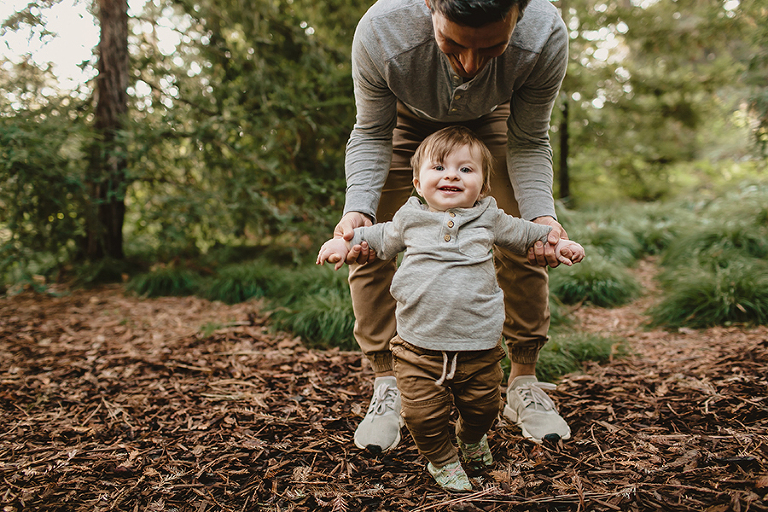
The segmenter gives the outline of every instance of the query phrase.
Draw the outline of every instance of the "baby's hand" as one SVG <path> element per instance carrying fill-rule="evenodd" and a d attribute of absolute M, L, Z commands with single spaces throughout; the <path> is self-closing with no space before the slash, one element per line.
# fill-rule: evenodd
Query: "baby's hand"
<path fill-rule="evenodd" d="M 347 241 L 341 238 L 334 238 L 324 243 L 319 252 L 317 259 L 316 264 L 321 265 L 327 261 L 330 263 L 335 263 L 334 269 L 337 270 L 343 266 L 349 249 Z"/>
<path fill-rule="evenodd" d="M 559 261 L 569 266 L 582 261 L 585 256 L 585 250 L 580 244 L 566 239 L 560 239 L 555 247 L 555 253 Z"/>

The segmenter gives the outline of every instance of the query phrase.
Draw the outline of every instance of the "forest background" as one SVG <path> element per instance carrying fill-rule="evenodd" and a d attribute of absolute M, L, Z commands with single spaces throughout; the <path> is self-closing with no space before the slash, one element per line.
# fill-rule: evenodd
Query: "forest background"
<path fill-rule="evenodd" d="M 29 287 L 53 293 L 56 284 L 128 281 L 129 288 L 145 296 L 194 294 L 231 303 L 262 295 L 287 295 L 278 309 L 307 340 L 349 339 L 352 317 L 343 277 L 309 267 L 321 241 L 328 237 L 341 214 L 344 198 L 344 147 L 355 118 L 349 56 L 355 24 L 372 2 L 285 0 L 246 2 L 230 0 L 151 0 L 129 16 L 125 0 L 98 0 L 90 8 L 102 31 L 99 45 L 81 67 L 94 78 L 71 90 L 58 89 L 54 66 L 37 63 L 30 54 L 4 60 L 0 68 L 0 270 L 5 294 Z M 620 270 L 646 255 L 663 254 L 672 247 L 698 248 L 707 261 L 692 266 L 687 255 L 667 256 L 672 290 L 682 278 L 701 285 L 703 271 L 714 291 L 706 321 L 685 296 L 657 316 L 657 321 L 693 325 L 745 321 L 764 323 L 768 315 L 768 300 L 758 287 L 768 253 L 766 171 L 768 144 L 768 49 L 767 6 L 756 0 L 621 0 L 560 0 L 557 5 L 570 31 L 570 61 L 551 126 L 559 214 L 574 237 L 595 248 L 593 262 L 553 283 L 554 292 L 563 302 L 623 303 L 638 290 Z M 47 29 L 46 12 L 60 0 L 36 0 L 4 21 L 0 38 L 24 29 L 33 37 L 56 44 L 55 34 Z M 310 286 L 321 292 L 314 305 L 295 305 Z M 172 48 L 158 37 L 159 28 L 176 32 Z M 294 273 L 283 282 L 275 277 L 288 267 Z M 681 242 L 681 236 L 694 231 L 699 239 Z M 734 278 L 748 289 L 736 289 Z"/>
<path fill-rule="evenodd" d="M 413 444 L 406 439 L 392 455 L 376 456 L 352 449 L 353 430 L 363 417 L 373 378 L 351 335 L 354 320 L 345 273 L 313 264 L 317 249 L 340 217 L 344 198 L 343 152 L 354 118 L 349 54 L 355 23 L 373 0 L 151 0 L 62 0 L 34 0 L 1 22 L 0 45 L 19 34 L 30 34 L 30 46 L 59 44 L 50 13 L 64 5 L 88 6 L 102 34 L 81 68 L 90 79 L 72 88 L 61 87 L 61 70 L 24 51 L 0 63 L 0 400 L 5 427 L 0 448 L 0 494 L 5 510 L 498 510 L 768 511 L 766 380 L 768 295 L 768 8 L 763 0 L 562 0 L 556 2 L 570 30 L 570 65 L 551 123 L 558 219 L 588 251 L 584 263 L 550 270 L 551 338 L 538 357 L 537 377 L 559 385 L 552 395 L 573 431 L 573 440 L 552 446 L 526 443 L 515 426 L 500 420 L 488 437 L 497 466 L 476 481 L 482 490 L 457 500 L 437 490 Z"/>

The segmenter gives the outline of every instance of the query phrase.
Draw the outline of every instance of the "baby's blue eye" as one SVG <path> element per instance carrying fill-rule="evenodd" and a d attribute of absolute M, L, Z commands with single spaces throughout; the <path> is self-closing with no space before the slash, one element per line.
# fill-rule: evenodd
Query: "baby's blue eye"
<path fill-rule="evenodd" d="M 444 167 L 441 165 L 436 165 L 435 168 L 435 170 L 440 171 L 444 170 Z"/>
<path fill-rule="evenodd" d="M 462 172 L 467 173 L 473 172 L 473 170 L 471 168 L 467 167 L 463 167 L 459 170 Z"/>

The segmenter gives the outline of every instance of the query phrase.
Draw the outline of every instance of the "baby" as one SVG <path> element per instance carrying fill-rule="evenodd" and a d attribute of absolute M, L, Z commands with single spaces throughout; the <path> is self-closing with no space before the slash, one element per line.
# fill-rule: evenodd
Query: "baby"
<path fill-rule="evenodd" d="M 523 255 L 537 240 L 546 243 L 551 228 L 508 215 L 498 208 L 494 199 L 488 195 L 492 157 L 486 146 L 467 127 L 451 126 L 434 133 L 424 140 L 412 158 L 414 188 L 427 204 L 412 196 L 390 221 L 356 229 L 351 242 L 338 237 L 328 241 L 320 248 L 317 264 L 334 263 L 337 270 L 342 266 L 350 249 L 364 242 L 384 260 L 406 251 L 392 282 L 391 292 L 397 303 L 396 313 L 398 333 L 390 343 L 398 386 L 402 396 L 402 415 L 419 451 L 428 460 L 427 469 L 441 487 L 450 491 L 471 491 L 472 487 L 448 430 L 452 404 L 456 405 L 459 415 L 455 430 L 461 458 L 467 465 L 483 468 L 493 463 L 486 436 L 499 412 L 501 382 L 503 375 L 500 362 L 505 356 L 501 335 L 504 318 L 503 293 L 497 284 L 492 254 L 494 244 L 507 247 Z M 581 245 L 561 238 L 554 248 L 558 260 L 568 266 L 583 260 L 585 253 Z"/>

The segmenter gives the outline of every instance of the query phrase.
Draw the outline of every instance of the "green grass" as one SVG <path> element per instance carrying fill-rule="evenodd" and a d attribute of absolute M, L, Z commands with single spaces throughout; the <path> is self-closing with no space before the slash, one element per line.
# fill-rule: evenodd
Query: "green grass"
<path fill-rule="evenodd" d="M 704 266 L 721 266 L 739 253 L 743 256 L 763 259 L 768 258 L 768 225 L 759 226 L 754 224 L 735 223 L 731 218 L 723 218 L 709 221 L 697 229 L 692 229 L 678 238 L 674 244 L 670 246 L 661 259 L 661 265 L 676 267 L 687 266 L 697 263 Z"/>
<path fill-rule="evenodd" d="M 632 266 L 643 254 L 643 247 L 632 231 L 621 225 L 592 223 L 569 231 L 570 238 L 591 250 L 590 254 L 598 253 L 608 260 L 622 266 Z"/>
<path fill-rule="evenodd" d="M 287 283 L 274 293 L 269 300 L 269 307 L 274 310 L 272 316 L 275 328 L 288 330 L 300 336 L 310 345 L 324 348 L 337 347 L 348 350 L 357 350 L 358 346 L 352 335 L 354 318 L 347 280 L 346 270 L 334 271 L 328 266 L 319 267 L 314 266 L 301 268 L 291 272 Z"/>
<path fill-rule="evenodd" d="M 704 191 L 679 200 L 651 204 L 629 203 L 583 211 L 571 211 L 558 206 L 558 215 L 572 238 L 586 247 L 587 255 L 585 261 L 572 267 L 561 266 L 550 271 L 550 303 L 553 333 L 570 324 L 567 305 L 585 303 L 601 307 L 617 307 L 634 299 L 643 291 L 628 269 L 645 255 L 657 255 L 662 267 L 659 278 L 664 294 L 659 304 L 648 312 L 650 325 L 701 327 L 739 323 L 768 323 L 766 299 L 766 262 L 768 258 L 768 185 L 747 184 L 725 192 Z M 222 247 L 214 248 L 194 262 L 194 268 L 209 269 L 210 276 L 205 278 L 182 268 L 164 268 L 137 276 L 129 284 L 130 289 L 143 296 L 198 294 L 203 297 L 231 304 L 255 298 L 264 298 L 264 308 L 272 312 L 273 328 L 288 330 L 300 336 L 311 346 L 357 349 L 352 333 L 354 322 L 345 271 L 335 272 L 328 267 L 318 267 L 299 257 L 294 250 L 275 247 Z M 578 370 L 585 356 L 554 334 L 541 356 L 542 378 Z M 100 267 L 98 273 L 114 273 L 119 266 L 107 264 Z M 601 360 L 597 355 L 587 359 Z"/>
<path fill-rule="evenodd" d="M 661 302 L 649 310 L 652 326 L 703 328 L 718 325 L 730 325 L 735 323 L 752 324 L 768 324 L 768 262 L 752 258 L 741 257 L 732 259 L 724 266 L 707 267 L 694 264 L 688 268 L 678 269 L 675 273 L 667 274 L 664 280 L 665 293 Z"/>
<path fill-rule="evenodd" d="M 126 286 L 127 290 L 141 296 L 148 297 L 175 296 L 185 296 L 192 295 L 197 291 L 201 281 L 201 277 L 198 273 L 188 269 L 173 267 L 162 267 L 139 275 L 131 279 Z"/>
<path fill-rule="evenodd" d="M 625 340 L 613 337 L 605 337 L 593 334 L 570 331 L 555 332 L 539 353 L 539 357 L 536 368 L 537 377 L 543 382 L 554 382 L 566 374 L 581 371 L 585 362 L 593 362 L 602 363 L 608 361 L 613 357 L 621 357 L 628 354 L 628 348 Z M 505 359 L 502 363 L 502 367 L 505 373 L 505 382 L 509 375 L 510 359 Z"/>
<path fill-rule="evenodd" d="M 305 296 L 295 301 L 290 309 L 280 308 L 276 309 L 272 315 L 276 328 L 288 330 L 302 337 L 311 347 L 328 348 L 338 347 L 345 350 L 358 350 L 359 348 L 353 336 L 353 329 L 355 320 L 349 293 L 338 289 L 328 289 L 320 292 Z"/>
<path fill-rule="evenodd" d="M 622 305 L 637 297 L 641 291 L 640 285 L 625 268 L 609 260 L 591 247 L 585 247 L 587 257 L 582 262 L 571 267 L 560 266 L 550 272 L 550 292 L 566 304 L 574 304 L 582 302 L 587 302 L 600 307 L 612 307 Z"/>
<path fill-rule="evenodd" d="M 286 270 L 280 268 L 263 260 L 254 260 L 249 262 L 224 266 L 212 277 L 203 282 L 198 291 L 198 295 L 209 300 L 223 302 L 227 304 L 233 304 L 243 302 L 253 298 L 258 298 L 269 296 L 271 291 L 279 287 L 285 277 Z"/>

